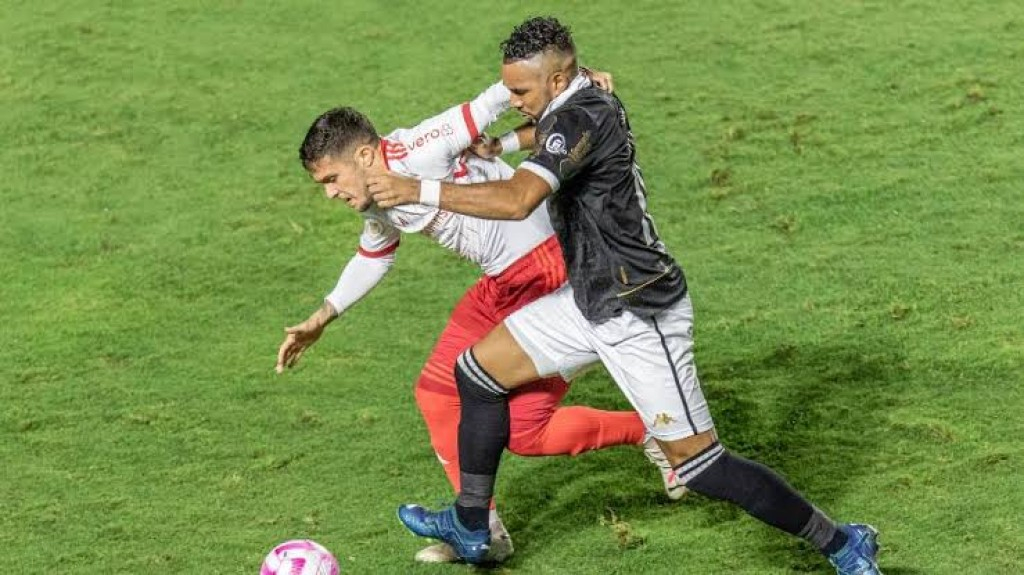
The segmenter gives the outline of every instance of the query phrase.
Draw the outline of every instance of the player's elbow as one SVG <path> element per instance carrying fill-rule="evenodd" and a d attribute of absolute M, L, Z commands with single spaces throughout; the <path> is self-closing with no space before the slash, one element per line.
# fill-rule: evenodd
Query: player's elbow
<path fill-rule="evenodd" d="M 531 194 L 527 193 L 520 193 L 515 195 L 515 200 L 509 204 L 509 219 L 516 220 L 524 220 L 528 218 L 542 201 L 543 197 L 538 198 Z"/>
<path fill-rule="evenodd" d="M 518 221 L 527 219 L 533 211 L 531 207 L 520 204 L 518 204 L 511 207 L 508 214 L 508 219 Z"/>

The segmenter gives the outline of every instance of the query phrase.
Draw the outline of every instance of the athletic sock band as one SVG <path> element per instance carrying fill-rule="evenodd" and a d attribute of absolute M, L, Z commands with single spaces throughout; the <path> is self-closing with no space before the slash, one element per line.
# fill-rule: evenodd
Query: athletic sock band
<path fill-rule="evenodd" d="M 515 152 L 520 150 L 520 144 L 518 136 L 515 131 L 508 131 L 499 138 L 502 148 L 502 154 Z"/>
<path fill-rule="evenodd" d="M 678 466 L 674 467 L 678 481 L 684 485 L 693 479 L 725 453 L 724 447 L 720 443 L 716 441 L 695 456 L 687 460 Z"/>
<path fill-rule="evenodd" d="M 457 357 L 457 373 L 461 370 L 467 376 L 470 381 L 488 392 L 497 396 L 506 396 L 509 392 L 504 388 L 485 371 L 479 366 L 470 348 Z"/>
<path fill-rule="evenodd" d="M 837 551 L 845 544 L 847 537 L 829 517 L 815 507 L 811 516 L 807 523 L 797 536 L 804 539 L 827 555 L 830 555 Z"/>

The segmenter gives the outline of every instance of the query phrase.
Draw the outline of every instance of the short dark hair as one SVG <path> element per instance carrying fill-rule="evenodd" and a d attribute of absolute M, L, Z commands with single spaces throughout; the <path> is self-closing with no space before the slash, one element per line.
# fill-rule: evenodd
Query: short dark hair
<path fill-rule="evenodd" d="M 555 17 L 532 17 L 513 29 L 510 37 L 501 43 L 505 62 L 509 62 L 531 58 L 540 53 L 547 51 L 555 51 L 570 55 L 575 55 L 575 48 L 569 28 L 562 25 Z"/>
<path fill-rule="evenodd" d="M 348 107 L 336 107 L 318 116 L 309 129 L 299 150 L 300 159 L 307 170 L 323 158 L 344 152 L 353 146 L 363 144 L 376 144 L 380 139 L 370 120 L 355 109 Z"/>

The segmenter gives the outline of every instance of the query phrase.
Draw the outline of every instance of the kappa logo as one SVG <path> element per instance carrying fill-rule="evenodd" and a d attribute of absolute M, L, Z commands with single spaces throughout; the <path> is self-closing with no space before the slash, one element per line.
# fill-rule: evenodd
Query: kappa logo
<path fill-rule="evenodd" d="M 545 148 L 550 154 L 563 155 L 567 153 L 566 140 L 562 134 L 558 133 L 554 133 L 549 135 L 545 142 Z"/>
<path fill-rule="evenodd" d="M 663 412 L 656 415 L 654 420 L 653 427 L 668 426 L 677 421 L 677 420 L 668 414 Z"/>

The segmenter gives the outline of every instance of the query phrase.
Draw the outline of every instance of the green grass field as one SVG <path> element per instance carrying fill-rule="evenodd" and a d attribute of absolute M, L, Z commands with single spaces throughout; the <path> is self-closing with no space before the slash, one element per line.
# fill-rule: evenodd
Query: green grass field
<path fill-rule="evenodd" d="M 470 568 L 413 564 L 420 545 L 393 517 L 400 502 L 440 503 L 450 497 L 411 396 L 412 383 L 454 303 L 478 272 L 419 236 L 405 240 L 393 273 L 379 289 L 333 326 L 296 372 L 276 377 L 272 370 L 283 328 L 316 308 L 354 248 L 360 219 L 310 184 L 295 152 L 312 118 L 330 106 L 356 105 L 386 133 L 472 96 L 498 77 L 499 43 L 527 15 L 553 13 L 572 25 L 584 63 L 612 71 L 631 116 L 659 230 L 689 275 L 697 319 L 698 364 L 724 442 L 735 451 L 771 464 L 838 518 L 872 522 L 882 530 L 882 567 L 888 575 L 1024 573 L 1024 321 L 1024 5 L 1014 1 L 860 1 L 610 2 L 472 4 L 461 2 L 135 2 L 6 0 L 0 20 L 0 318 L 0 564 L 10 573 L 255 574 L 266 551 L 285 538 L 313 537 L 335 551 L 345 573 L 467 573 Z M 660 494 L 660 481 L 637 450 L 619 448 L 573 458 L 507 459 L 498 485 L 501 505 L 518 553 L 499 573 L 738 574 L 830 573 L 816 553 L 727 507 L 695 496 L 671 505 Z M 599 371 L 576 384 L 568 400 L 611 409 L 627 405 L 608 377 Z"/>

